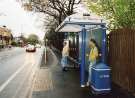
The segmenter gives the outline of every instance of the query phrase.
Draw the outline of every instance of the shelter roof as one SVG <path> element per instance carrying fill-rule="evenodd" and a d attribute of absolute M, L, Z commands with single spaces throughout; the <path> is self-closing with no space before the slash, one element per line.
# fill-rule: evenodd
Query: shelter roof
<path fill-rule="evenodd" d="M 56 29 L 55 31 L 58 32 L 80 32 L 82 29 L 84 24 L 86 27 L 86 24 L 88 29 L 89 27 L 89 29 L 98 25 L 105 25 L 106 23 L 104 19 L 96 15 L 92 14 L 81 14 L 78 13 L 71 15 L 66 18 Z"/>

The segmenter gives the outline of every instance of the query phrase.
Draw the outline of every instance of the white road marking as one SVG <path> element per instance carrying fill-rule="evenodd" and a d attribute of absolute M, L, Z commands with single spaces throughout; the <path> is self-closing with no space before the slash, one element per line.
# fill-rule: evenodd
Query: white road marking
<path fill-rule="evenodd" d="M 11 81 L 23 70 L 26 66 L 27 65 L 30 63 L 32 63 L 32 66 L 34 66 L 36 62 L 35 61 L 36 57 L 35 59 L 34 54 L 29 55 L 31 54 L 26 54 L 24 61 L 24 64 L 11 75 L 1 86 L 0 84 L 0 93 L 4 90 Z M 36 65 L 32 73 L 32 77 L 34 74 L 36 69 Z"/>
<path fill-rule="evenodd" d="M 22 71 L 23 69 L 28 63 L 24 63 L 12 76 L 8 78 L 8 80 L 1 85 L 0 88 L 0 92 L 2 92 L 9 83 L 16 77 L 18 73 Z"/>
<path fill-rule="evenodd" d="M 13 97 L 11 98 L 17 98 L 17 94 L 19 94 L 19 92 L 21 89 L 22 87 L 23 89 L 24 84 L 26 81 L 26 80 L 31 73 L 31 71 L 34 66 L 34 64 L 29 64 L 32 66 L 30 66 L 28 71 L 24 73 L 26 73 L 27 74 L 23 77 L 25 78 L 21 81 L 21 83 L 15 93 Z M 25 98 L 26 94 L 23 94 L 25 95 L 22 97 L 21 95 L 22 98 Z M 27 81 L 27 83 L 29 82 L 31 81 Z M 26 92 L 25 93 L 26 93 L 28 90 L 26 90 Z"/>

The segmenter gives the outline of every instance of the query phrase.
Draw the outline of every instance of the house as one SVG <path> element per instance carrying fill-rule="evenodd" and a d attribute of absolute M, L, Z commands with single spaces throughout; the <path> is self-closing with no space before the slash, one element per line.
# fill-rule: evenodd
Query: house
<path fill-rule="evenodd" d="M 4 27 L 0 27 L 0 48 L 3 48 L 9 45 L 11 45 L 11 42 L 13 38 L 12 34 L 10 29 L 6 28 L 6 26 L 2 26 Z"/>

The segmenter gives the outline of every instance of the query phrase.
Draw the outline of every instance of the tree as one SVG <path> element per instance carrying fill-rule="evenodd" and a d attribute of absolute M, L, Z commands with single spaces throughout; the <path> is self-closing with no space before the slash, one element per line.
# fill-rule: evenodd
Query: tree
<path fill-rule="evenodd" d="M 94 4 L 91 0 L 87 0 L 89 9 L 94 12 L 97 13 L 97 14 L 102 16 L 108 20 L 109 20 L 109 25 L 110 29 L 119 28 L 123 27 L 134 28 L 135 26 L 135 1 L 133 0 L 99 0 L 95 3 L 94 1 Z"/>
<path fill-rule="evenodd" d="M 55 32 L 56 27 L 58 27 L 58 24 L 59 26 L 61 22 L 68 16 L 74 13 L 75 5 L 80 3 L 82 1 L 80 0 L 30 0 L 30 3 L 36 12 L 41 12 L 45 14 L 45 20 L 44 24 L 45 22 L 44 28 L 45 26 L 45 33 L 46 31 L 45 37 L 46 37 L 51 40 L 51 39 L 54 40 L 56 39 L 53 37 L 57 37 L 58 33 Z"/>
<path fill-rule="evenodd" d="M 34 45 L 39 42 L 39 40 L 38 36 L 34 34 L 30 34 L 27 40 L 27 42 Z"/>
<path fill-rule="evenodd" d="M 18 46 L 18 43 L 14 41 L 13 42 L 12 40 L 11 45 L 16 46 Z"/>
<path fill-rule="evenodd" d="M 80 3 L 82 1 L 80 0 L 30 0 L 30 4 L 31 4 L 34 10 L 34 11 L 44 13 L 45 17 L 45 29 L 46 35 L 45 33 L 45 38 L 48 38 L 48 40 L 51 40 L 56 42 L 56 39 L 60 39 L 58 38 L 59 34 L 60 33 L 55 32 L 56 26 L 57 28 L 59 24 L 60 25 L 61 22 L 68 16 L 73 14 L 74 12 L 75 14 L 75 10 L 74 9 L 78 6 L 74 6 Z"/>
<path fill-rule="evenodd" d="M 74 13 L 75 4 L 78 4 L 82 1 L 80 0 L 30 0 L 30 4 L 32 5 L 35 10 L 35 11 L 40 12 L 42 12 L 48 15 L 53 17 L 53 19 L 55 19 L 58 23 L 59 24 L 68 16 Z"/>
<path fill-rule="evenodd" d="M 27 43 L 27 38 L 22 34 L 21 33 L 20 39 L 21 39 L 23 43 Z"/>

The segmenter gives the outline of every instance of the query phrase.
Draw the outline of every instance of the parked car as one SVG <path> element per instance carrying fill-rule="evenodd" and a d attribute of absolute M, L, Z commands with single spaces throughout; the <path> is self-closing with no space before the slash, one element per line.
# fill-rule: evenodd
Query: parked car
<path fill-rule="evenodd" d="M 26 48 L 26 52 L 36 52 L 36 47 L 33 45 L 28 44 Z"/>
<path fill-rule="evenodd" d="M 12 45 L 8 45 L 8 48 L 12 48 Z"/>

